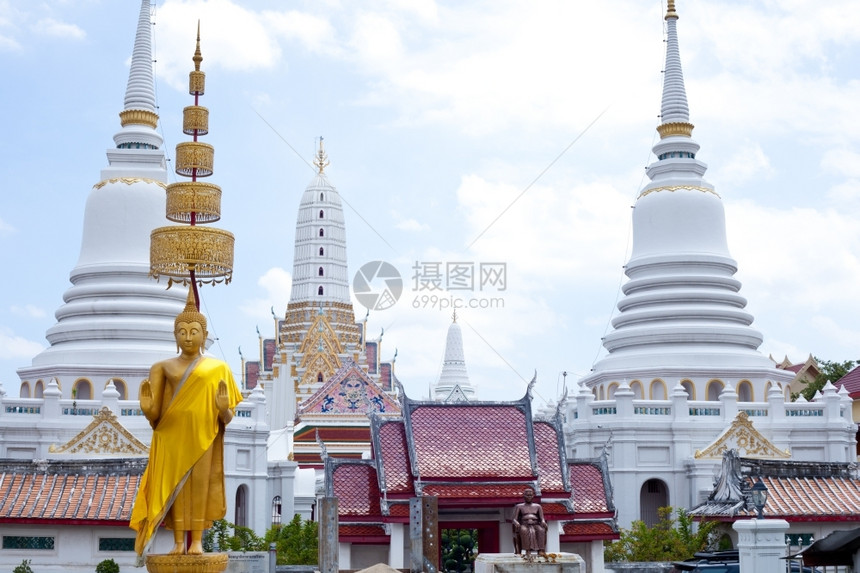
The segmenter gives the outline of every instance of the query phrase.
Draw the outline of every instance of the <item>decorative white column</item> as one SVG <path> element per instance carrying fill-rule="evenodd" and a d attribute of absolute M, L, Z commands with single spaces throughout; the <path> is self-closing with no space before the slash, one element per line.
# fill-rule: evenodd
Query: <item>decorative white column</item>
<path fill-rule="evenodd" d="M 392 523 L 390 526 L 390 538 L 388 564 L 391 568 L 402 569 L 405 567 L 404 550 L 405 525 L 401 523 Z"/>
<path fill-rule="evenodd" d="M 744 572 L 765 573 L 784 573 L 786 564 L 780 558 L 786 556 L 785 533 L 789 528 L 788 522 L 781 519 L 751 519 L 734 522 L 733 528 L 739 535 L 738 543 L 740 571 Z"/>
<path fill-rule="evenodd" d="M 560 521 L 547 521 L 546 544 L 546 550 L 550 553 L 557 553 L 561 552 L 560 545 Z"/>

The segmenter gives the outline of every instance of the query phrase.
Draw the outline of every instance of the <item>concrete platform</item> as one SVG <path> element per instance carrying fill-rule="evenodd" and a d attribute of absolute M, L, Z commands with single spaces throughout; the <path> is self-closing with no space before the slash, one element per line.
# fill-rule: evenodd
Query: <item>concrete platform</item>
<path fill-rule="evenodd" d="M 548 553 L 548 559 L 538 558 L 533 562 L 527 562 L 524 558 L 510 553 L 500 554 L 488 554 L 482 553 L 477 556 L 475 563 L 475 573 L 586 573 L 585 561 L 578 555 L 571 553 Z"/>

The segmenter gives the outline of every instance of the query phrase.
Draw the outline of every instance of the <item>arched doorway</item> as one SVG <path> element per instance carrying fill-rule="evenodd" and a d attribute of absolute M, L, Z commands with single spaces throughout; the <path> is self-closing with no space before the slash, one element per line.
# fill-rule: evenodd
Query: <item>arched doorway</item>
<path fill-rule="evenodd" d="M 669 505 L 667 485 L 661 480 L 652 478 L 646 481 L 642 486 L 640 493 L 640 519 L 649 527 L 656 525 L 659 521 L 659 514 L 658 509 Z"/>
<path fill-rule="evenodd" d="M 247 506 L 248 490 L 247 486 L 243 484 L 238 487 L 235 496 L 235 518 L 234 523 L 240 526 L 247 527 L 248 521 L 248 508 Z"/>

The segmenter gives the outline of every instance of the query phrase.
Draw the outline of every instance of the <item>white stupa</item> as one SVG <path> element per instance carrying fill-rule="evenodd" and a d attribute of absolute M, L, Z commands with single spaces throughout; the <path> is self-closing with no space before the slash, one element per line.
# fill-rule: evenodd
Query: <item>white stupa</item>
<path fill-rule="evenodd" d="M 29 381 L 36 397 L 52 378 L 56 378 L 65 397 L 75 388 L 79 399 L 98 398 L 109 380 L 116 379 L 117 387 L 127 389 L 127 398 L 136 398 L 137 388 L 153 363 L 174 353 L 173 320 L 182 309 L 185 297 L 183 289 L 166 290 L 166 284 L 150 279 L 150 231 L 164 224 L 167 174 L 161 136 L 156 131 L 158 119 L 152 69 L 152 38 L 149 0 L 142 0 L 123 112 L 119 113 L 122 127 L 113 137 L 117 147 L 107 150 L 109 166 L 101 171 L 100 181 L 93 187 L 87 199 L 80 256 L 70 275 L 71 287 L 64 293 L 64 304 L 56 312 L 57 323 L 45 333 L 50 346 L 32 360 L 32 365 L 17 370 L 22 382 Z"/>
<path fill-rule="evenodd" d="M 442 369 L 439 379 L 434 389 L 434 400 L 444 402 L 467 402 L 473 398 L 475 391 L 469 380 L 465 360 L 461 328 L 457 322 L 456 310 L 447 334 L 445 351 Z"/>
<path fill-rule="evenodd" d="M 589 388 L 615 381 L 664 379 L 671 388 L 682 379 L 695 385 L 695 395 L 705 398 L 707 382 L 717 377 L 730 386 L 741 379 L 750 380 L 757 396 L 764 396 L 766 382 L 788 382 L 794 373 L 776 369 L 774 363 L 758 351 L 763 336 L 751 326 L 754 317 L 744 310 L 747 300 L 739 294 L 741 283 L 733 277 L 738 268 L 727 247 L 725 217 L 722 201 L 712 185 L 702 178 L 708 166 L 696 157 L 699 146 L 693 138 L 679 52 L 674 3 L 670 1 L 666 17 L 667 45 L 659 141 L 652 150 L 658 159 L 646 169 L 651 181 L 640 192 L 633 211 L 633 251 L 624 271 L 630 280 L 623 286 L 623 296 L 618 305 L 618 314 L 612 321 L 613 330 L 602 341 L 608 353 L 582 381 Z"/>

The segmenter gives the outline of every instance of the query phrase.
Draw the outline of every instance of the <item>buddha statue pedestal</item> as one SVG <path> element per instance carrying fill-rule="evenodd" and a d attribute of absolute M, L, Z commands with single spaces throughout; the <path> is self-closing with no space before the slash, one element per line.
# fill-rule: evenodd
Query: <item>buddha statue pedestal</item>
<path fill-rule="evenodd" d="M 187 555 L 179 554 L 147 555 L 146 560 L 146 568 L 149 573 L 220 573 L 226 570 L 228 563 L 228 553 L 205 553 L 201 555 Z"/>
<path fill-rule="evenodd" d="M 503 554 L 479 554 L 476 559 L 474 569 L 475 573 L 586 573 L 585 562 L 579 555 L 571 553 L 549 553 L 545 556 L 535 556 L 533 560 L 528 560 L 525 555 L 513 555 L 509 553 Z"/>

